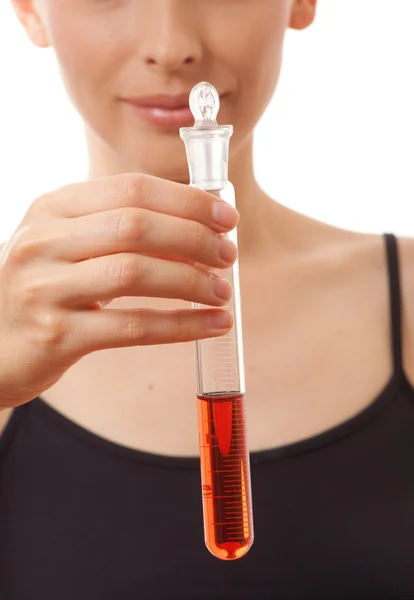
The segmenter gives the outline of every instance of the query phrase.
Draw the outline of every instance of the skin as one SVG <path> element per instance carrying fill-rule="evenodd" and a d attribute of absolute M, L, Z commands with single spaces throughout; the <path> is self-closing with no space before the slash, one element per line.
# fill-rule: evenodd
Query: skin
<path fill-rule="evenodd" d="M 90 159 L 90 178 L 137 171 L 176 181 L 189 182 L 184 146 L 176 131 L 166 133 L 136 119 L 127 105 L 120 98 L 158 93 L 177 93 L 190 90 L 202 77 L 216 86 L 220 93 L 225 93 L 220 110 L 220 123 L 233 123 L 235 132 L 231 142 L 230 178 L 236 188 L 238 207 L 245 215 L 239 231 L 240 252 L 249 247 L 258 251 L 264 232 L 253 234 L 274 206 L 254 181 L 252 162 L 253 129 L 274 93 L 279 78 L 284 36 L 287 27 L 304 28 L 313 22 L 316 0 L 215 0 L 211 2 L 204 0 L 158 0 L 152 3 L 132 0 L 13 0 L 17 13 L 33 43 L 41 47 L 53 46 L 68 94 L 84 120 Z M 273 237 L 273 231 L 269 229 L 268 235 Z"/>
<path fill-rule="evenodd" d="M 253 450 L 281 445 L 312 435 L 347 419 L 371 402 L 387 382 L 392 371 L 388 333 L 388 295 L 383 238 L 338 229 L 296 213 L 265 195 L 254 178 L 252 155 L 254 128 L 278 85 L 285 28 L 304 29 L 314 21 L 317 0 L 137 0 L 13 0 L 17 14 L 34 45 L 54 48 L 69 97 L 83 118 L 90 159 L 89 172 L 90 180 L 126 172 L 139 172 L 181 183 L 188 183 L 186 156 L 177 132 L 167 132 L 138 120 L 120 99 L 127 96 L 182 92 L 201 80 L 211 81 L 224 95 L 219 122 L 234 124 L 229 176 L 235 187 L 240 220 L 238 226 L 250 445 Z M 192 343 L 102 350 L 85 356 L 42 396 L 46 401 L 79 424 L 117 443 L 148 451 L 179 455 L 197 455 L 198 445 L 194 394 L 195 386 Z M 414 379 L 413 323 L 414 313 L 413 240 L 400 238 L 404 317 L 404 353 L 407 374 Z M 181 308 L 181 301 L 121 297 L 113 301 L 114 308 L 158 307 Z"/>

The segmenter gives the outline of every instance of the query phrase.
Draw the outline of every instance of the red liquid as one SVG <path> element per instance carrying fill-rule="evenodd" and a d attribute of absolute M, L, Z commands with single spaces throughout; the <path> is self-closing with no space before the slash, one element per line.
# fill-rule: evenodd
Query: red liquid
<path fill-rule="evenodd" d="M 244 394 L 231 394 L 211 395 L 198 396 L 198 408 L 204 520 L 206 545 L 212 554 L 218 558 L 226 560 L 240 558 L 246 554 L 253 542 L 253 530 L 249 458 L 246 439 Z"/>

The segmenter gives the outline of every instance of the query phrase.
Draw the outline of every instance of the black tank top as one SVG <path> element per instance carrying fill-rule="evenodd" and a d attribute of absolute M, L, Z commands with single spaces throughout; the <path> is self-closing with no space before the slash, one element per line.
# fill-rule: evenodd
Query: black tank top
<path fill-rule="evenodd" d="M 167 457 L 129 449 L 105 440 L 70 421 L 39 398 L 15 410 L 3 434 L 0 447 L 0 600 L 105 600 L 178 599 L 182 600 L 341 599 L 414 599 L 414 392 L 402 368 L 400 291 L 396 237 L 384 233 L 387 248 L 391 315 L 391 343 L 394 365 L 393 375 L 381 393 L 361 413 L 319 435 L 275 449 L 251 453 L 252 483 L 254 505 L 255 543 L 244 559 L 228 562 L 215 559 L 204 546 L 199 464 L 198 458 Z"/>

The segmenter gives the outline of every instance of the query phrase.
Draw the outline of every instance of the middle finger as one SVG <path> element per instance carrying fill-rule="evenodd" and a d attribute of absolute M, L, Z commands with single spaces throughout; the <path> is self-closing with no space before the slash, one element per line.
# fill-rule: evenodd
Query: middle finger
<path fill-rule="evenodd" d="M 55 232 L 53 243 L 53 257 L 70 262 L 77 262 L 91 258 L 126 252 L 151 254 L 166 258 L 176 258 L 218 268 L 227 268 L 236 261 L 237 251 L 235 244 L 229 240 L 225 234 L 218 234 L 204 224 L 139 208 L 127 207 L 80 217 L 62 222 L 59 233 Z"/>

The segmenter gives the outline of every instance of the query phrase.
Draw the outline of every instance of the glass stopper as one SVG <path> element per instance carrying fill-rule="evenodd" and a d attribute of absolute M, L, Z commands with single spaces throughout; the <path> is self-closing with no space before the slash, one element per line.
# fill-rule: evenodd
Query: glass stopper
<path fill-rule="evenodd" d="M 190 94 L 190 108 L 195 120 L 195 126 L 207 126 L 212 125 L 217 126 L 217 117 L 220 106 L 220 98 L 218 93 L 214 86 L 206 82 L 200 82 L 192 90 Z"/>

